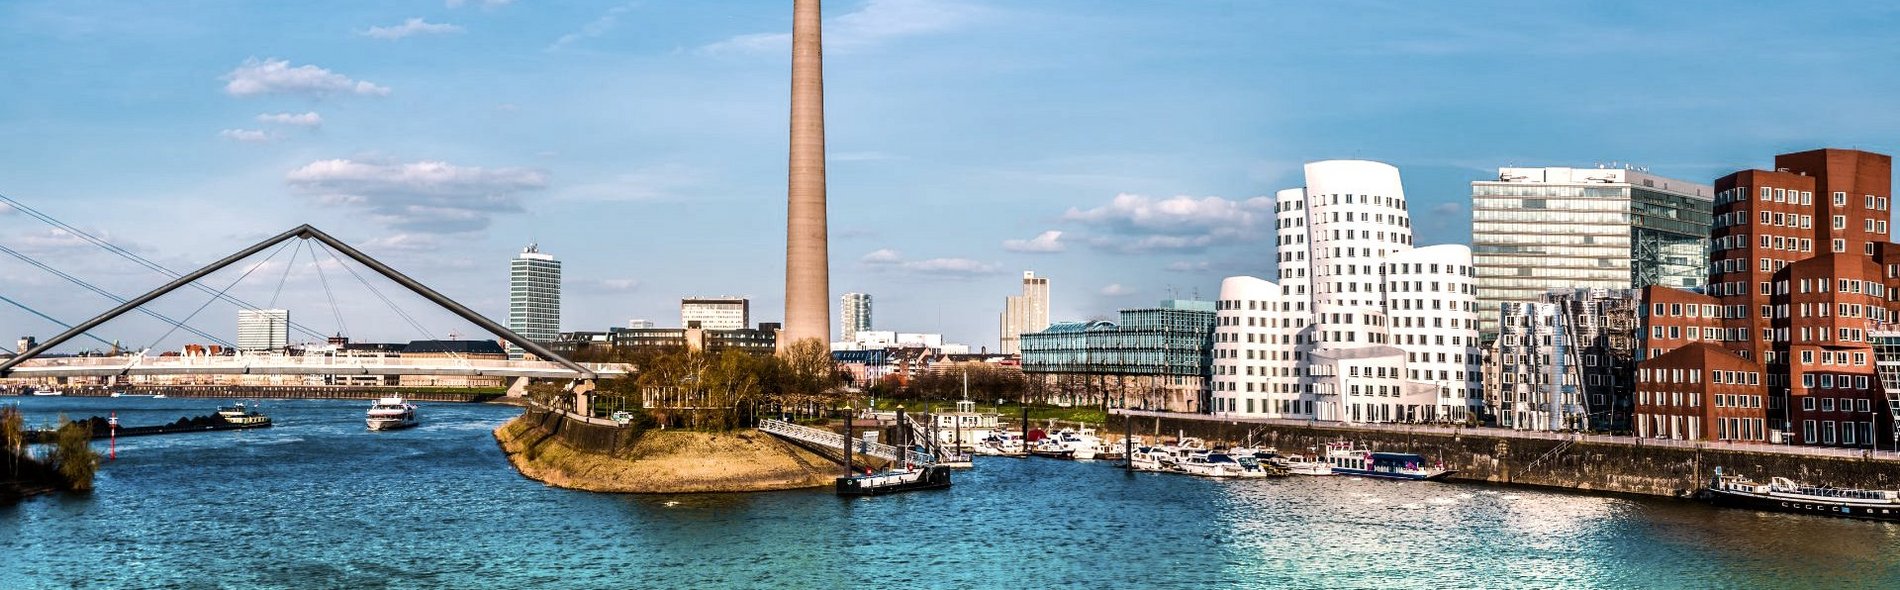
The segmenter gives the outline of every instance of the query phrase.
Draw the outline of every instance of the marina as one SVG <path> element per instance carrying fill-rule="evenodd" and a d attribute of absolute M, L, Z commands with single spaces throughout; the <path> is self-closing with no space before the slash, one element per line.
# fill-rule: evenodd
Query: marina
<path fill-rule="evenodd" d="M 90 497 L 42 497 L 0 511 L 0 588 L 187 586 L 209 577 L 237 587 L 287 587 L 321 576 L 339 586 L 376 586 L 396 578 L 442 587 L 542 586 L 842 587 L 869 579 L 910 578 L 918 588 L 992 587 L 1002 580 L 1033 586 L 1090 585 L 1105 580 L 1138 580 L 1147 587 L 1310 587 L 1319 575 L 1340 587 L 1440 588 L 1824 587 L 1846 577 L 1877 587 L 1900 583 L 1900 559 L 1891 552 L 1895 524 L 1719 508 L 1683 500 L 1579 494 L 1454 482 L 1379 481 L 1360 477 L 1217 479 L 1126 472 L 1107 463 L 983 457 L 949 489 L 842 501 L 829 489 L 753 494 L 612 495 L 553 488 L 518 476 L 497 450 L 489 431 L 521 410 L 485 404 L 429 405 L 430 421 L 395 438 L 365 431 L 361 401 L 264 400 L 281 427 L 251 432 L 125 440 Z M 34 424 L 57 414 L 101 415 L 111 409 L 109 398 L 12 398 Z M 132 400 L 143 408 L 120 412 L 121 420 L 142 424 L 180 415 L 181 400 Z M 820 541 L 820 536 L 841 529 L 876 537 L 874 545 Z M 428 522 L 399 535 L 369 532 L 387 522 Z M 212 528 L 167 526 L 187 519 L 215 524 Z M 1031 518 L 1036 526 L 999 527 L 995 523 Z M 377 457 L 379 469 L 363 469 L 364 457 Z"/>

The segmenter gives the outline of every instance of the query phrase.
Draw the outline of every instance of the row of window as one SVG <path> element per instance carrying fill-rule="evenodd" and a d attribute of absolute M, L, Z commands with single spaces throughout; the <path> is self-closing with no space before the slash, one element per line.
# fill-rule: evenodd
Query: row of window
<path fill-rule="evenodd" d="M 1848 445 L 1875 444 L 1873 422 L 1863 422 L 1845 421 L 1839 423 L 1839 443 Z M 1817 420 L 1803 420 L 1803 434 L 1804 442 L 1811 444 L 1819 442 L 1823 444 L 1836 444 L 1837 421 L 1819 421 L 1820 428 L 1817 437 Z"/>
<path fill-rule="evenodd" d="M 1802 397 L 1802 410 L 1807 411 L 1815 411 L 1832 412 L 1838 410 L 1844 412 L 1856 412 L 1865 413 L 1872 412 L 1870 399 L 1860 398 L 1837 398 L 1826 398 Z"/>
<path fill-rule="evenodd" d="M 1802 373 L 1801 385 L 1805 388 L 1840 389 L 1850 389 L 1867 390 L 1869 385 L 1869 377 L 1864 375 L 1837 375 L 1829 373 L 1823 373 L 1818 375 L 1814 373 Z"/>

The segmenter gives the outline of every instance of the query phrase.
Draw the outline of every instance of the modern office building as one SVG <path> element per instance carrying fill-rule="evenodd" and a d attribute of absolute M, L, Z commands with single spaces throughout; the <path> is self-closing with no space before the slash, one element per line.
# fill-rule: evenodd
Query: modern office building
<path fill-rule="evenodd" d="M 861 293 L 845 293 L 841 299 L 841 317 L 840 340 L 847 342 L 855 341 L 857 332 L 868 330 L 872 328 L 872 298 L 869 294 Z"/>
<path fill-rule="evenodd" d="M 1074 382 L 1079 390 L 1065 393 L 1080 398 L 1107 394 L 1109 404 L 1173 411 L 1198 412 L 1205 406 L 1210 361 L 1209 348 L 1216 315 L 1213 301 L 1169 300 L 1151 308 L 1120 310 L 1119 322 L 1102 321 L 1063 322 L 1020 336 L 1022 371 L 1055 384 Z"/>
<path fill-rule="evenodd" d="M 1003 354 L 1016 354 L 1020 352 L 1019 339 L 1020 334 L 1039 332 L 1050 325 L 1049 314 L 1050 294 L 1048 277 L 1036 277 L 1033 271 L 1025 271 L 1022 276 L 1022 295 L 1008 297 L 999 322 L 999 351 Z"/>
<path fill-rule="evenodd" d="M 1900 286 L 1900 247 L 1890 241 L 1891 157 L 1857 150 L 1822 149 L 1775 156 L 1774 170 L 1742 170 L 1717 179 L 1709 282 L 1701 294 L 1654 286 L 1645 297 L 1643 355 L 1639 368 L 1635 430 L 1642 436 L 1698 440 L 1772 441 L 1831 446 L 1871 447 L 1892 433 L 1892 423 L 1881 419 L 1887 399 L 1877 378 L 1871 333 L 1891 327 L 1900 305 L 1890 293 Z"/>
<path fill-rule="evenodd" d="M 1372 161 L 1334 160 L 1306 164 L 1306 187 L 1278 191 L 1275 204 L 1278 283 L 1253 277 L 1228 277 L 1222 284 L 1214 338 L 1211 412 L 1222 415 L 1358 422 L 1465 421 L 1481 403 L 1479 346 L 1470 249 L 1459 244 L 1414 248 L 1406 199 L 1396 167 Z"/>
<path fill-rule="evenodd" d="M 1704 286 L 1714 190 L 1707 185 L 1667 178 L 1628 168 L 1500 167 L 1496 180 L 1472 181 L 1472 244 L 1482 334 L 1486 339 L 1496 335 L 1499 304 L 1506 302 L 1535 302 L 1549 288 L 1639 289 L 1653 284 L 1691 290 Z"/>
<path fill-rule="evenodd" d="M 281 309 L 239 309 L 237 316 L 237 348 L 246 351 L 265 351 L 284 350 L 288 345 L 289 311 Z"/>
<path fill-rule="evenodd" d="M 627 327 L 632 329 L 649 328 L 655 327 L 655 321 L 644 319 L 629 319 Z"/>
<path fill-rule="evenodd" d="M 1522 430 L 1626 430 L 1632 412 L 1640 300 L 1634 289 L 1551 289 L 1535 302 L 1504 302 L 1501 307 L 1498 336 L 1487 359 L 1486 374 L 1492 379 L 1485 382 L 1486 413 L 1499 427 Z"/>
<path fill-rule="evenodd" d="M 698 328 L 710 330 L 730 330 L 743 329 L 749 326 L 749 300 L 745 298 L 731 297 L 709 298 L 699 297 L 681 299 L 681 326 L 687 328 Z"/>
<path fill-rule="evenodd" d="M 539 251 L 537 244 L 530 244 L 511 261 L 508 328 L 527 339 L 543 345 L 554 342 L 560 331 L 561 309 L 561 263 L 552 255 Z M 525 355 L 522 349 L 509 344 L 506 350 L 509 358 L 520 359 Z"/>

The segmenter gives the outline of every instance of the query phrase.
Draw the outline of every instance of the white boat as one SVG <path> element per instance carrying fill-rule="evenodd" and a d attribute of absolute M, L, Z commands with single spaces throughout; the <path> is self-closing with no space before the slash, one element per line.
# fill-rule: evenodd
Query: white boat
<path fill-rule="evenodd" d="M 1158 447 L 1141 446 L 1135 449 L 1129 456 L 1130 465 L 1132 469 L 1140 471 L 1163 472 L 1172 470 L 1173 459 L 1172 454 Z"/>
<path fill-rule="evenodd" d="M 1193 453 L 1178 462 L 1175 467 L 1180 472 L 1196 476 L 1222 478 L 1239 477 L 1264 477 L 1267 473 L 1257 470 L 1250 471 L 1236 459 L 1224 453 Z"/>
<path fill-rule="evenodd" d="M 1095 436 L 1094 430 L 1086 427 L 1080 430 L 1065 428 L 1057 432 L 1053 438 L 1061 447 L 1071 451 L 1073 459 L 1084 460 L 1092 460 L 1105 453 L 1106 449 L 1099 438 Z"/>
<path fill-rule="evenodd" d="M 1284 456 L 1283 466 L 1291 475 L 1320 476 L 1329 476 L 1334 474 L 1331 465 L 1324 459 L 1316 456 L 1294 455 Z"/>
<path fill-rule="evenodd" d="M 271 422 L 270 418 L 250 409 L 240 402 L 228 407 L 219 407 L 215 414 L 227 423 L 249 427 L 254 426 L 267 425 Z"/>
<path fill-rule="evenodd" d="M 973 448 L 973 452 L 978 455 L 1020 457 L 1026 454 L 1025 446 L 1022 435 L 1003 431 L 994 431 L 987 436 L 977 441 Z"/>
<path fill-rule="evenodd" d="M 63 392 L 56 390 L 35 390 L 31 392 L 33 396 L 64 396 Z"/>
<path fill-rule="evenodd" d="M 405 402 L 400 396 L 380 398 L 368 411 L 366 422 L 369 429 L 373 431 L 392 430 L 419 425 L 415 406 Z"/>

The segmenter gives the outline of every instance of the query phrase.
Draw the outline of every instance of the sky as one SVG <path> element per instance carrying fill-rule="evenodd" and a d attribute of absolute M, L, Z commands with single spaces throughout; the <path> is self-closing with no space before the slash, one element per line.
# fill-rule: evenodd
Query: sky
<path fill-rule="evenodd" d="M 1734 170 L 1769 167 L 1776 153 L 1832 146 L 1895 153 L 1900 132 L 1900 10 L 1886 4 L 1639 2 L 1502 3 L 1044 0 L 828 0 L 824 20 L 832 291 L 872 294 L 875 329 L 944 333 L 948 340 L 995 349 L 998 313 L 1026 269 L 1051 278 L 1052 320 L 1094 319 L 1170 297 L 1214 297 L 1223 276 L 1272 273 L 1271 217 L 1247 200 L 1301 184 L 1301 163 L 1338 157 L 1380 160 L 1400 167 L 1420 244 L 1469 242 L 1469 181 L 1494 178 L 1497 166 L 1628 164 L 1702 183 Z M 508 260 L 531 242 L 565 263 L 563 330 L 603 330 L 637 317 L 676 326 L 681 296 L 750 296 L 754 322 L 781 319 L 791 2 L 440 0 L 302 3 L 214 1 L 143 2 L 9 0 L 0 13 L 0 193 L 180 272 L 196 268 L 298 224 L 314 225 L 493 318 L 506 318 Z M 299 325 L 364 341 L 483 336 L 478 329 L 363 271 L 360 281 L 336 260 L 293 247 L 204 280 L 249 302 L 287 308 Z M 0 244 L 126 298 L 162 284 L 166 277 L 0 206 Z M 0 294 L 71 324 L 115 304 L 13 257 L 0 256 Z M 181 290 L 149 308 L 232 340 L 236 307 Z M 149 317 L 126 316 L 93 332 L 133 348 L 172 348 L 204 339 Z M 0 302 L 0 334 L 51 336 L 59 326 Z"/>

